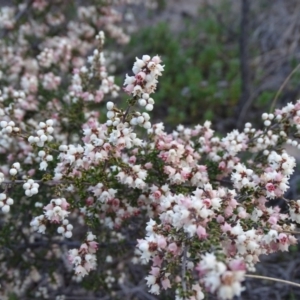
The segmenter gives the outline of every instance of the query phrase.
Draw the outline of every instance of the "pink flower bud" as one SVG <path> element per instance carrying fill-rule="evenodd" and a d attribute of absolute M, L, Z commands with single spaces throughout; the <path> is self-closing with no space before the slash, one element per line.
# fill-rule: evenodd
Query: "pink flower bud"
<path fill-rule="evenodd" d="M 96 251 L 97 249 L 98 251 L 98 245 L 100 244 L 96 243 L 98 242 L 92 241 L 88 243 L 89 248 L 89 252 L 91 253 L 95 253 Z"/>
<path fill-rule="evenodd" d="M 162 194 L 160 190 L 156 190 L 153 194 L 154 197 L 157 201 L 161 196 Z"/>
<path fill-rule="evenodd" d="M 273 183 L 267 183 L 266 185 L 266 189 L 270 192 L 271 192 L 275 190 L 275 185 L 274 187 Z"/>
<path fill-rule="evenodd" d="M 136 79 L 139 81 L 144 81 L 144 80 L 146 77 L 146 73 L 142 72 L 139 72 L 139 73 L 135 75 Z"/>
<path fill-rule="evenodd" d="M 171 243 L 170 245 L 169 243 L 168 250 L 173 254 L 175 254 L 177 252 L 178 248 L 178 245 L 177 247 L 176 243 Z"/>
<path fill-rule="evenodd" d="M 166 248 L 167 244 L 166 238 L 162 236 L 158 236 L 157 240 L 157 244 L 159 248 L 164 249 Z"/>
<path fill-rule="evenodd" d="M 205 239 L 207 236 L 206 229 L 200 225 L 197 227 L 197 228 L 196 232 L 200 240 L 201 239 Z"/>
<path fill-rule="evenodd" d="M 156 55 L 157 56 L 152 57 L 152 61 L 156 63 L 157 64 L 161 63 L 161 58 L 160 57 Z"/>
<path fill-rule="evenodd" d="M 211 200 L 207 198 L 203 200 L 203 202 L 208 209 L 211 205 Z"/>
<path fill-rule="evenodd" d="M 218 215 L 216 219 L 218 223 L 224 223 L 225 220 L 223 216 L 222 215 Z"/>
<path fill-rule="evenodd" d="M 151 269 L 150 274 L 151 274 L 156 277 L 158 277 L 160 273 L 160 268 L 156 267 L 151 267 Z"/>
<path fill-rule="evenodd" d="M 245 271 L 246 269 L 245 263 L 241 260 L 235 259 L 237 260 L 233 260 L 229 262 L 229 268 L 233 271 Z"/>
<path fill-rule="evenodd" d="M 152 163 L 149 162 L 147 163 L 143 166 L 147 169 L 151 169 L 153 167 Z"/>
<path fill-rule="evenodd" d="M 161 280 L 162 287 L 166 290 L 166 289 L 171 288 L 170 280 L 167 278 L 163 278 L 165 279 Z"/>
<path fill-rule="evenodd" d="M 134 87 L 134 85 L 132 84 L 127 85 L 124 89 L 123 87 L 124 92 L 125 92 L 130 95 L 133 91 Z"/>
<path fill-rule="evenodd" d="M 86 203 L 88 207 L 89 206 L 93 204 L 94 200 L 94 198 L 93 197 L 89 197 L 86 199 Z"/>
<path fill-rule="evenodd" d="M 225 222 L 222 226 L 221 224 L 221 228 L 222 232 L 227 233 L 225 232 L 231 231 L 232 227 L 227 223 Z"/>

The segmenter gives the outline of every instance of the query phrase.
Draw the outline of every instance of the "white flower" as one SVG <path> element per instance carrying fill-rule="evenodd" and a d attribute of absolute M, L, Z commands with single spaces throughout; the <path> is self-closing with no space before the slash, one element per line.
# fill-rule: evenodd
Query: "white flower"
<path fill-rule="evenodd" d="M 148 275 L 145 279 L 146 279 L 146 283 L 150 288 L 150 286 L 155 284 L 157 279 L 156 277 L 152 275 Z"/>
<path fill-rule="evenodd" d="M 153 284 L 155 285 L 152 285 L 149 291 L 151 293 L 157 295 L 159 295 L 160 291 L 160 288 L 158 284 Z"/>

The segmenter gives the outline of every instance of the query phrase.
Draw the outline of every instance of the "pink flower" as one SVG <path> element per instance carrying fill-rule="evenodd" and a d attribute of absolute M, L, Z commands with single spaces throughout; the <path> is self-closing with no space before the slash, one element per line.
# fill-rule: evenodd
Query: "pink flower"
<path fill-rule="evenodd" d="M 160 273 L 160 268 L 156 267 L 151 267 L 151 269 L 150 274 L 151 274 L 156 277 L 158 277 Z"/>
<path fill-rule="evenodd" d="M 246 210 L 243 210 L 239 212 L 239 215 L 238 213 L 239 218 L 244 219 L 248 216 L 248 212 L 247 214 Z"/>
<path fill-rule="evenodd" d="M 153 194 L 154 197 L 157 201 L 161 196 L 162 194 L 160 190 L 156 190 Z"/>
<path fill-rule="evenodd" d="M 79 265 L 75 267 L 75 274 L 79 276 L 83 277 L 89 273 L 87 271 L 83 266 Z"/>
<path fill-rule="evenodd" d="M 211 200 L 207 198 L 202 200 L 204 201 L 203 202 L 208 209 L 211 205 Z"/>
<path fill-rule="evenodd" d="M 88 245 L 85 243 L 81 245 L 79 249 L 79 253 L 88 253 Z"/>
<path fill-rule="evenodd" d="M 147 163 L 143 166 L 147 169 L 151 169 L 153 167 L 152 163 L 149 162 Z"/>
<path fill-rule="evenodd" d="M 94 198 L 93 197 L 89 197 L 86 199 L 86 203 L 88 207 L 89 206 L 93 204 L 94 200 Z"/>
<path fill-rule="evenodd" d="M 167 278 L 163 278 L 161 281 L 161 283 L 164 290 L 165 288 L 165 290 L 169 288 L 171 288 L 170 280 Z"/>
<path fill-rule="evenodd" d="M 167 244 L 166 238 L 164 236 L 160 235 L 157 237 L 157 244 L 159 248 L 164 249 L 166 248 Z"/>
<path fill-rule="evenodd" d="M 135 75 L 136 79 L 140 82 L 144 81 L 145 77 L 146 79 L 146 74 L 143 72 L 139 72 L 139 73 Z"/>
<path fill-rule="evenodd" d="M 172 243 L 168 245 L 168 249 L 171 253 L 175 255 L 178 250 L 178 245 L 177 247 L 176 243 Z"/>
<path fill-rule="evenodd" d="M 135 164 L 136 160 L 136 156 L 131 156 L 129 159 L 129 161 L 130 163 Z"/>
<path fill-rule="evenodd" d="M 216 219 L 218 223 L 222 223 L 226 220 L 225 219 L 222 215 L 218 215 Z"/>
<path fill-rule="evenodd" d="M 90 241 L 89 243 L 88 241 L 88 249 L 90 253 L 95 253 L 96 251 L 97 249 L 98 251 L 98 245 L 99 245 L 98 243 L 94 241 Z"/>
<path fill-rule="evenodd" d="M 238 259 L 230 261 L 228 265 L 229 265 L 229 268 L 233 271 L 244 271 L 246 270 L 246 266 L 244 262 L 242 260 Z"/>
<path fill-rule="evenodd" d="M 162 257 L 161 259 L 157 254 L 152 260 L 153 262 L 153 266 L 161 267 L 161 265 L 163 261 Z"/>
<path fill-rule="evenodd" d="M 62 204 L 60 205 L 63 210 L 67 210 L 69 208 L 70 204 L 63 198 L 62 199 Z"/>
<path fill-rule="evenodd" d="M 266 184 L 266 188 L 269 192 L 273 192 L 275 189 L 275 185 L 274 187 L 273 183 L 268 183 Z"/>
<path fill-rule="evenodd" d="M 152 61 L 156 63 L 156 64 L 160 64 L 162 62 L 160 57 L 158 56 L 154 56 L 153 58 L 152 56 Z"/>
<path fill-rule="evenodd" d="M 229 207 L 226 207 L 224 211 L 224 215 L 227 217 L 230 217 L 233 213 L 233 208 L 231 206 L 227 206 Z"/>
<path fill-rule="evenodd" d="M 289 242 L 287 235 L 285 233 L 281 233 L 278 235 L 278 239 L 280 243 L 284 245 L 285 244 Z"/>
<path fill-rule="evenodd" d="M 124 89 L 123 87 L 123 89 L 126 93 L 130 95 L 133 91 L 134 89 L 134 85 L 132 84 L 127 85 Z"/>
<path fill-rule="evenodd" d="M 94 99 L 95 103 L 98 103 L 102 101 L 104 97 L 104 93 L 102 91 L 98 90 L 96 93 L 96 95 Z"/>
<path fill-rule="evenodd" d="M 196 232 L 199 238 L 199 239 L 203 239 L 207 238 L 207 236 L 206 229 L 200 225 L 197 227 L 197 228 Z"/>
<path fill-rule="evenodd" d="M 278 220 L 279 219 L 275 216 L 274 215 L 270 216 L 270 218 L 268 220 L 268 222 L 272 225 L 273 225 L 277 224 Z"/>
<path fill-rule="evenodd" d="M 220 162 L 218 167 L 220 168 L 218 169 L 224 170 L 226 167 L 226 163 L 223 161 Z"/>
<path fill-rule="evenodd" d="M 225 222 L 222 226 L 221 224 L 221 228 L 222 232 L 226 233 L 227 232 L 229 231 L 230 232 L 232 228 L 230 224 L 229 226 L 229 224 Z"/>

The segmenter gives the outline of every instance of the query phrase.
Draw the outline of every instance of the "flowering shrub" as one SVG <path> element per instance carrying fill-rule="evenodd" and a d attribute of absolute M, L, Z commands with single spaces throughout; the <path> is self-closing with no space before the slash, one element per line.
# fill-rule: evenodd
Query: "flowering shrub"
<path fill-rule="evenodd" d="M 84 22 L 68 23 L 66 36 L 55 36 L 57 27 L 65 22 L 63 11 L 51 14 L 51 5 L 43 1 L 33 1 L 32 14 L 46 17 L 46 24 L 33 21 L 16 26 L 12 17 L 16 12 L 13 8 L 1 9 L 1 27 L 5 29 L 9 38 L 1 43 L 2 91 L 0 106 L 1 126 L 0 141 L 1 164 L 0 169 L 1 244 L 5 247 L 1 255 L 1 297 L 9 299 L 11 293 L 21 296 L 29 293 L 34 283 L 40 287 L 36 297 L 48 298 L 46 287 L 57 292 L 57 299 L 64 299 L 59 293 L 63 281 L 74 280 L 79 282 L 88 276 L 102 276 L 105 286 L 112 291 L 110 296 L 115 297 L 116 284 L 125 286 L 127 266 L 117 263 L 121 274 L 116 282 L 111 270 L 102 268 L 115 259 L 107 254 L 104 262 L 97 260 L 107 243 L 117 243 L 128 238 L 134 219 L 145 225 L 145 232 L 137 241 L 135 253 L 128 252 L 133 263 L 150 264 L 151 270 L 145 280 L 151 294 L 159 295 L 163 290 L 174 289 L 177 299 L 204 299 L 206 293 L 214 293 L 221 299 L 231 299 L 242 292 L 246 271 L 254 271 L 260 255 L 286 250 L 297 241 L 293 234 L 300 219 L 300 200 L 288 200 L 284 196 L 289 187 L 289 180 L 296 166 L 295 159 L 284 150 L 286 143 L 297 147 L 300 128 L 300 102 L 288 105 L 272 114 L 263 114 L 264 128 L 260 131 L 247 122 L 242 132 L 234 130 L 222 139 L 212 130 L 210 121 L 189 129 L 181 125 L 171 133 L 165 132 L 163 123 L 152 124 L 148 112 L 153 110 L 156 86 L 164 68 L 160 57 L 144 55 L 133 64 L 133 75 L 126 75 L 123 89 L 128 96 L 126 109 L 112 101 L 121 91 L 109 74 L 103 47 L 105 38 L 103 31 L 96 33 L 94 28 L 102 27 L 122 43 L 126 37 L 112 25 L 116 19 L 107 6 L 104 10 L 104 20 L 96 18 L 97 6 L 77 7 L 78 20 L 89 20 L 94 26 Z M 61 263 L 49 278 L 42 275 L 45 266 L 37 261 L 45 257 L 49 259 L 58 258 Z M 107 121 L 101 124 L 95 104 L 106 101 Z M 24 251 L 22 258 L 26 264 L 21 268 L 10 260 L 18 251 Z M 278 198 L 285 200 L 283 209 L 271 203 Z M 86 237 L 78 243 L 80 228 L 86 229 Z M 95 47 L 85 63 L 85 53 Z M 32 49 L 34 42 L 38 43 L 38 52 Z M 53 1 L 54 5 L 65 5 L 60 1 Z M 43 246 L 52 248 L 40 253 Z M 18 41 L 11 46 L 13 36 Z M 38 41 L 32 40 L 34 32 Z"/>

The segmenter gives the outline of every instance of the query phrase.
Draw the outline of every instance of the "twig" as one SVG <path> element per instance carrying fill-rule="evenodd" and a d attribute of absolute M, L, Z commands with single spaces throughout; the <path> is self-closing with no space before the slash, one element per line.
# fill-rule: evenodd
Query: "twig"
<path fill-rule="evenodd" d="M 249 22 L 250 0 L 242 0 L 241 9 L 241 16 L 240 29 L 241 29 L 239 42 L 240 56 L 240 60 L 241 82 L 241 96 L 236 111 L 236 115 L 239 115 L 243 107 L 250 97 L 250 80 L 249 57 L 249 49 L 248 45 L 249 35 Z"/>
<path fill-rule="evenodd" d="M 274 99 L 272 103 L 270 108 L 270 112 L 272 112 L 273 111 L 279 96 L 282 91 L 286 85 L 293 75 L 297 72 L 300 67 L 300 64 L 298 64 L 292 71 L 288 76 L 280 87 L 276 94 Z"/>
<path fill-rule="evenodd" d="M 15 250 L 19 250 L 25 248 L 39 248 L 37 247 L 45 248 L 49 247 L 49 240 L 45 241 L 41 241 L 32 243 L 27 243 L 20 245 L 11 245 L 11 248 L 6 247 L 6 249 L 11 250 L 11 249 Z M 70 241 L 66 240 L 58 241 L 53 241 L 52 239 L 51 243 L 56 245 L 63 246 L 71 247 L 75 247 L 79 248 L 82 243 L 77 241 Z M 107 248 L 113 246 L 117 247 L 121 244 L 118 240 L 117 242 L 109 242 L 111 243 L 102 242 L 98 243 L 100 248 Z M 137 242 L 133 241 L 126 241 L 126 240 L 122 242 L 124 246 L 129 247 L 135 247 Z"/>
<path fill-rule="evenodd" d="M 33 179 L 36 184 L 37 183 L 40 183 L 50 185 L 68 184 L 74 184 L 75 180 L 74 181 L 70 180 L 69 181 L 51 180 Z M 22 184 L 28 181 L 28 180 L 33 178 L 28 178 L 29 179 L 22 180 L 5 180 L 1 182 L 0 181 L 0 186 L 3 185 Z M 87 181 L 84 181 L 80 183 L 87 185 L 90 185 L 91 183 Z"/>
<path fill-rule="evenodd" d="M 142 295 L 142 299 L 152 300 L 156 299 L 154 297 L 147 293 L 143 290 L 143 286 L 134 287 L 130 287 L 125 285 L 120 285 L 121 288 L 123 293 L 126 295 L 130 294 L 128 295 L 140 294 Z"/>
<path fill-rule="evenodd" d="M 14 20 L 15 24 L 19 22 L 19 21 L 23 16 L 29 9 L 32 5 L 34 1 L 35 0 L 28 0 L 26 5 L 24 9 L 18 12 L 19 13 L 15 16 Z M 2 32 L 0 37 L 1 39 L 5 37 L 9 31 L 8 29 L 4 29 Z"/>
<path fill-rule="evenodd" d="M 293 282 L 286 280 L 270 277 L 263 276 L 259 275 L 254 275 L 248 274 L 244 276 L 250 278 L 263 279 L 273 281 L 274 281 L 287 284 L 295 286 L 300 287 L 300 284 L 298 283 Z"/>
<path fill-rule="evenodd" d="M 34 0 L 28 0 L 25 8 L 21 11 L 15 16 L 15 22 L 17 23 L 27 11 L 31 6 L 33 4 Z"/>
<path fill-rule="evenodd" d="M 70 184 L 74 183 L 70 181 L 71 182 L 64 181 L 66 182 L 55 180 L 47 180 L 49 181 L 43 180 L 34 180 L 35 183 L 41 183 L 57 185 L 58 184 Z M 5 185 L 16 184 L 21 184 L 27 182 L 27 180 L 5 180 L 0 183 L 1 186 L 1 184 Z"/>
<path fill-rule="evenodd" d="M 290 202 L 290 200 L 282 196 L 281 198 L 286 202 L 288 202 L 286 203 Z"/>
<path fill-rule="evenodd" d="M 184 298 L 186 295 L 187 288 L 186 285 L 186 263 L 187 253 L 187 249 L 186 245 L 183 244 L 183 253 L 182 270 L 182 279 L 181 283 L 182 281 L 182 286 L 184 294 Z"/>
<path fill-rule="evenodd" d="M 261 94 L 262 90 L 263 89 L 258 88 L 255 92 L 252 93 L 243 105 L 241 109 L 238 111 L 240 111 L 237 124 L 238 128 L 241 128 L 244 122 L 246 114 L 248 113 L 250 107 L 255 99 Z"/>
<path fill-rule="evenodd" d="M 128 114 L 130 110 L 130 107 L 132 106 L 128 106 L 123 116 L 123 123 L 124 123 Z"/>
<path fill-rule="evenodd" d="M 293 234 L 297 235 L 300 234 L 300 232 L 296 231 L 292 231 L 284 230 L 279 232 L 286 233 Z"/>

